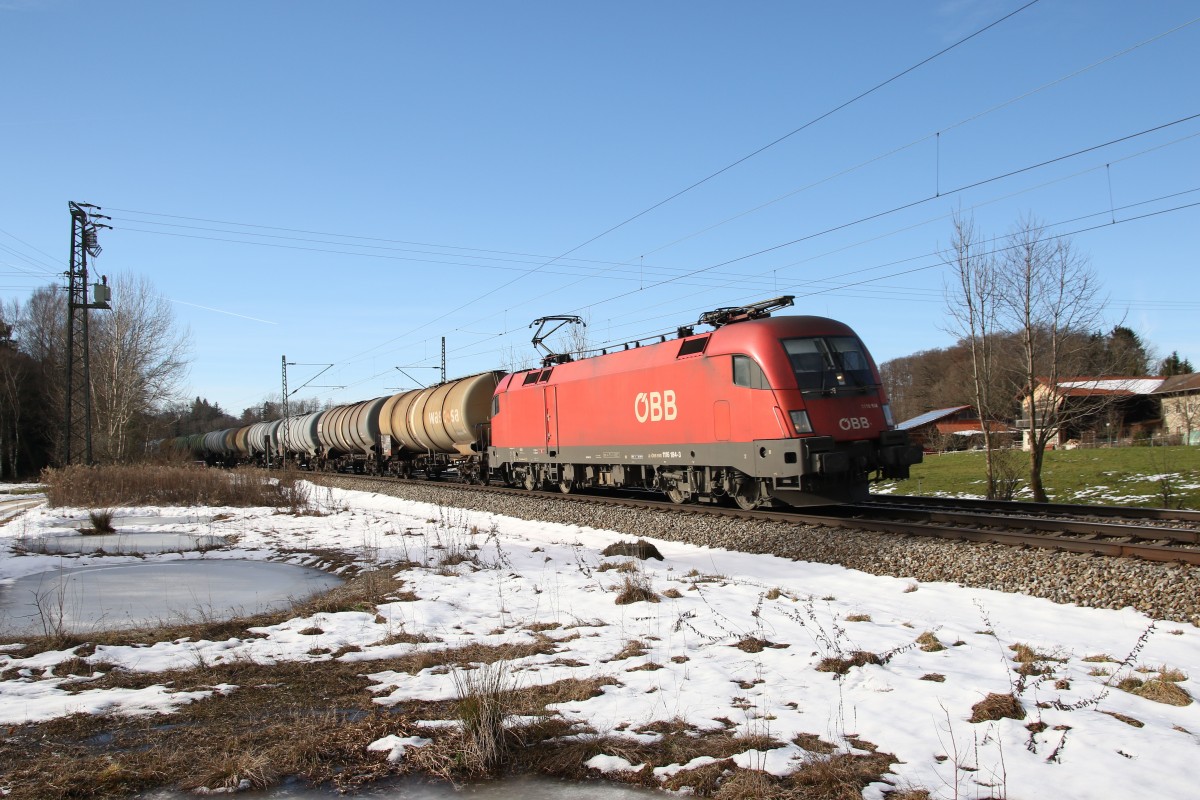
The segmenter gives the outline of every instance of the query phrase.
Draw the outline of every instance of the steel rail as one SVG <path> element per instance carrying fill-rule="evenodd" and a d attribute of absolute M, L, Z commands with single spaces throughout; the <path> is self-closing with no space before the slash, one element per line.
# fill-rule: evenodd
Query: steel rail
<path fill-rule="evenodd" d="M 1200 544 L 1200 530 L 1193 528 L 1177 528 L 1116 522 L 1106 522 L 1020 514 L 990 515 L 984 513 L 964 511 L 944 511 L 909 508 L 885 507 L 869 512 L 878 515 L 898 515 L 912 521 L 971 526 L 983 528 L 992 527 L 1000 523 L 1002 527 L 1039 531 L 1119 538 L 1126 537 L 1151 540 L 1167 540 L 1190 544 Z M 847 516 L 863 512 L 856 510 L 847 512 Z"/>
<path fill-rule="evenodd" d="M 1034 502 L 930 497 L 903 495 L 873 495 L 869 500 L 858 505 L 866 507 L 894 505 L 938 506 L 946 508 L 957 508 L 1014 513 L 1030 513 L 1044 515 L 1075 516 L 1092 516 L 1158 520 L 1200 523 L 1200 511 L 1181 509 L 1105 506 L 1073 504 L 1038 503 Z"/>

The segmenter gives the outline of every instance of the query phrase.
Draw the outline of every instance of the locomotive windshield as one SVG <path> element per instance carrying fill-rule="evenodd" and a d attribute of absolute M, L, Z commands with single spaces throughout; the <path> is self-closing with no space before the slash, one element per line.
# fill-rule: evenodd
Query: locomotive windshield
<path fill-rule="evenodd" d="M 804 391 L 817 391 L 835 393 L 846 390 L 866 390 L 876 388 L 869 360 L 861 343 L 855 336 L 819 337 L 782 340 L 797 381 L 798 388 Z"/>

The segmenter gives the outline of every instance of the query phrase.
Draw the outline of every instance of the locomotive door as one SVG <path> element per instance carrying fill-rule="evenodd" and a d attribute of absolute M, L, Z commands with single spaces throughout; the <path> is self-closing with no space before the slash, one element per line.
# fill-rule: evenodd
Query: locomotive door
<path fill-rule="evenodd" d="M 559 445 L 558 428 L 557 397 L 556 386 L 545 386 L 544 391 L 545 414 L 546 424 L 546 444 L 547 452 L 557 451 Z"/>

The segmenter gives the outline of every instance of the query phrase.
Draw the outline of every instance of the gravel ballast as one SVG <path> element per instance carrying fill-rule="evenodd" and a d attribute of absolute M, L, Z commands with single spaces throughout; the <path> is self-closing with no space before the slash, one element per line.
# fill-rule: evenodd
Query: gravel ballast
<path fill-rule="evenodd" d="M 919 582 L 942 581 L 1099 608 L 1134 608 L 1155 618 L 1200 625 L 1200 567 L 991 544 L 940 540 L 890 534 L 688 514 L 669 509 L 663 511 L 480 492 L 443 484 L 392 484 L 343 476 L 313 476 L 313 482 L 429 503 L 491 512 L 519 518 L 611 530 L 630 535 L 844 566 L 872 574 L 911 578 Z"/>

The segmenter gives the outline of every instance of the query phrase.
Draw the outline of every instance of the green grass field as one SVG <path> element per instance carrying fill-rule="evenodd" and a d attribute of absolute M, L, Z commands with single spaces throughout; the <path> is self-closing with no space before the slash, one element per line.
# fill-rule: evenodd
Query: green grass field
<path fill-rule="evenodd" d="M 1045 458 L 1043 480 L 1051 502 L 1200 509 L 1200 447 L 1129 447 L 1048 451 Z M 986 492 L 984 453 L 973 451 L 926 455 L 923 463 L 912 468 L 910 480 L 876 484 L 872 492 L 933 496 L 983 496 Z M 1028 453 L 1011 452 L 1020 480 L 1016 499 L 1031 499 L 1028 484 Z"/>

